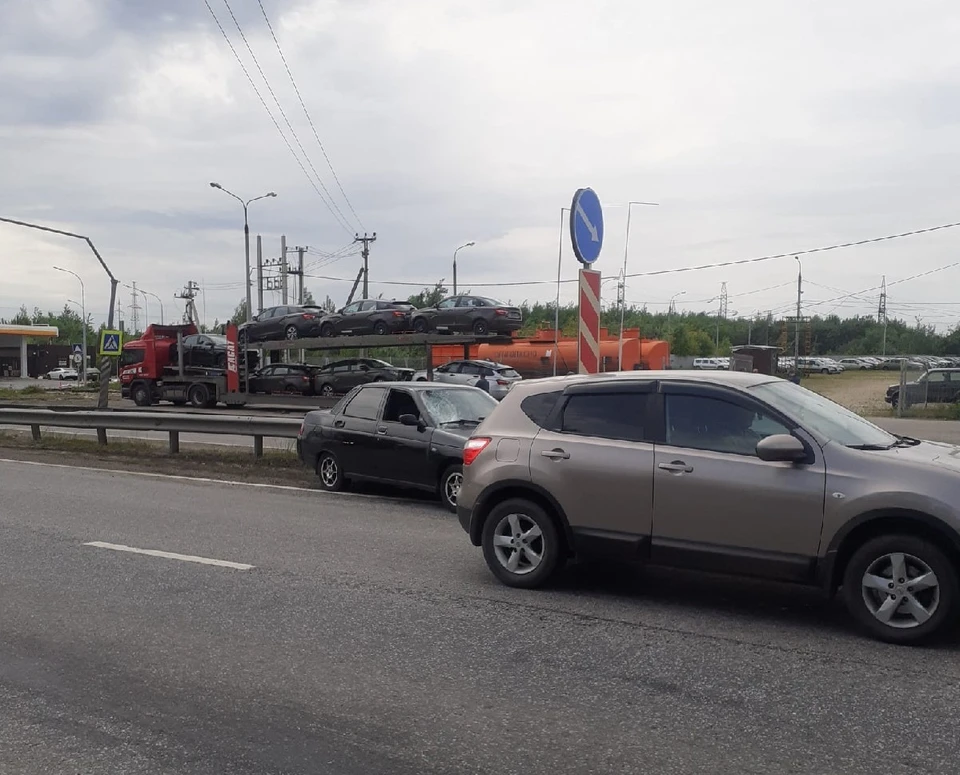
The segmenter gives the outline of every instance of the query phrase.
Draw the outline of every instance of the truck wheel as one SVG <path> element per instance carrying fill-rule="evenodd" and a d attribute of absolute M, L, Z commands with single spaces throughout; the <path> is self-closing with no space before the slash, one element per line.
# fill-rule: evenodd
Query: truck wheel
<path fill-rule="evenodd" d="M 135 404 L 140 407 L 150 406 L 152 403 L 152 398 L 149 386 L 142 382 L 139 382 L 134 385 L 131 391 L 131 396 Z"/>
<path fill-rule="evenodd" d="M 187 394 L 188 401 L 193 407 L 200 408 L 205 407 L 210 399 L 210 392 L 205 384 L 195 384 L 190 387 Z"/>

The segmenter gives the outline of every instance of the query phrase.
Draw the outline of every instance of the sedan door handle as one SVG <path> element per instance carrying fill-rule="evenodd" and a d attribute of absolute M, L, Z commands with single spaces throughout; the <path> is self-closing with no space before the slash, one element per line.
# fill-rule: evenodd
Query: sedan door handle
<path fill-rule="evenodd" d="M 379 426 L 376 431 L 378 435 L 385 435 L 388 431 L 387 427 L 383 426 Z"/>
<path fill-rule="evenodd" d="M 561 449 L 554 449 L 552 450 L 544 450 L 540 452 L 541 456 L 552 459 L 570 459 L 570 454 Z"/>
<path fill-rule="evenodd" d="M 339 428 L 345 427 L 344 426 L 346 421 L 342 420 L 336 420 L 334 423 L 334 427 Z"/>
<path fill-rule="evenodd" d="M 669 463 L 662 463 L 658 464 L 658 468 L 672 473 L 693 473 L 693 467 L 686 464 L 682 461 L 673 461 Z"/>

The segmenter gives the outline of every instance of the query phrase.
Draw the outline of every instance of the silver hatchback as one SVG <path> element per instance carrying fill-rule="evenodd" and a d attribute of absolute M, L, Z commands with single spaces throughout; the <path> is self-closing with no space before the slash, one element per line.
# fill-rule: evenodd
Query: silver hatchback
<path fill-rule="evenodd" d="M 463 482 L 457 508 L 460 521 L 495 576 L 509 586 L 534 587 L 544 584 L 569 557 L 626 560 L 814 585 L 831 594 L 839 589 L 853 618 L 877 638 L 898 643 L 918 643 L 944 631 L 957 621 L 960 559 L 960 448 L 892 435 L 834 403 L 791 382 L 763 375 L 733 372 L 669 371 L 576 376 L 530 381 L 517 385 L 465 443 Z"/>

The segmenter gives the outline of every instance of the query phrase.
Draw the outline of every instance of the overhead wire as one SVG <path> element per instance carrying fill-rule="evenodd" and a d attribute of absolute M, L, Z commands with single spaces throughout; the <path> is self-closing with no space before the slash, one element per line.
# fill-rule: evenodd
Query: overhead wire
<path fill-rule="evenodd" d="M 310 184 L 321 199 L 326 204 L 323 195 L 283 131 L 279 123 L 268 105 L 246 66 L 210 5 L 209 0 L 203 0 L 206 6 L 220 32 L 235 58 L 257 97 L 281 138 Z M 340 227 L 349 233 L 354 233 L 330 210 L 332 214 Z"/>
<path fill-rule="evenodd" d="M 243 42 L 279 112 L 305 160 L 312 171 L 327 198 L 325 199 L 321 194 L 321 199 L 342 228 L 351 233 L 347 220 L 327 188 L 300 140 L 260 64 L 239 23 L 233 12 L 228 0 L 222 0 L 232 19 Z"/>
<path fill-rule="evenodd" d="M 366 231 L 364 224 L 347 195 L 323 144 L 320 139 L 318 132 L 299 89 L 272 25 L 265 10 L 262 0 L 257 0 L 259 6 L 265 22 L 274 42 L 289 79 L 313 134 L 334 179 L 348 207 L 362 230 Z"/>

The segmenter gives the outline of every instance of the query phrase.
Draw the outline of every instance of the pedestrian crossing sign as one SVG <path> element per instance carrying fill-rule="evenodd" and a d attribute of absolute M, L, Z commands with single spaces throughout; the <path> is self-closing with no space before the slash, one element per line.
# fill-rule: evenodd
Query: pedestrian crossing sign
<path fill-rule="evenodd" d="M 100 331 L 99 352 L 99 356 L 120 356 L 122 348 L 122 332 L 115 330 L 107 330 L 105 329 Z"/>

